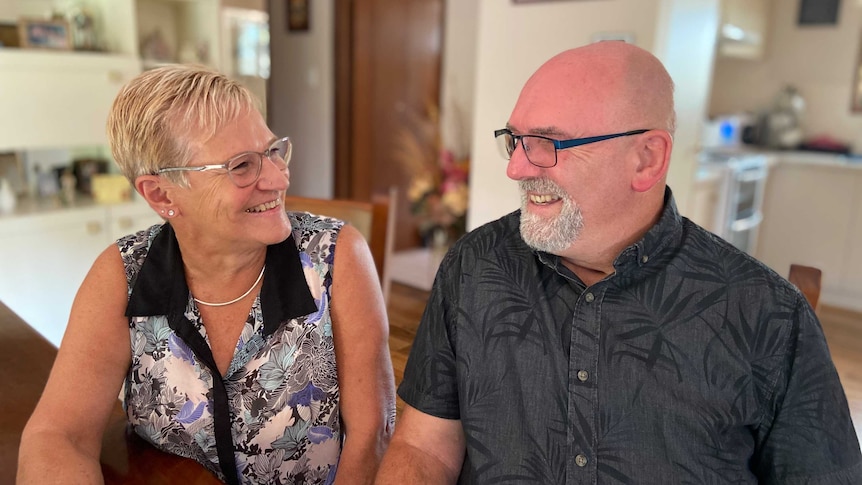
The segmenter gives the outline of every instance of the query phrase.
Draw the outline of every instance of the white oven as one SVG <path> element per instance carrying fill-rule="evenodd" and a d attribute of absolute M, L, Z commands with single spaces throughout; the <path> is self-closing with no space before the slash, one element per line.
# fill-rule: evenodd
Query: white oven
<path fill-rule="evenodd" d="M 758 231 L 763 218 L 762 210 L 764 190 L 768 172 L 768 160 L 765 155 L 751 154 L 705 153 L 701 158 L 701 163 L 721 173 L 721 201 L 716 209 L 716 233 L 739 249 L 753 255 L 756 248 Z"/>

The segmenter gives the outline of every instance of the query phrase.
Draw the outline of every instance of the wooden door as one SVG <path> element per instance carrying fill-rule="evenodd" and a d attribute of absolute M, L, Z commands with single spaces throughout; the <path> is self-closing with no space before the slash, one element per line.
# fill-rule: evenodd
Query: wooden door
<path fill-rule="evenodd" d="M 390 186 L 398 187 L 395 245 L 396 249 L 419 246 L 420 242 L 407 195 L 411 174 L 398 159 L 397 144 L 399 133 L 413 122 L 439 106 L 440 68 L 443 26 L 443 0 L 336 0 L 336 108 L 335 197 L 370 200 L 372 193 L 387 193 Z M 431 137 L 437 139 L 436 128 Z M 428 147 L 434 144 L 425 140 Z"/>

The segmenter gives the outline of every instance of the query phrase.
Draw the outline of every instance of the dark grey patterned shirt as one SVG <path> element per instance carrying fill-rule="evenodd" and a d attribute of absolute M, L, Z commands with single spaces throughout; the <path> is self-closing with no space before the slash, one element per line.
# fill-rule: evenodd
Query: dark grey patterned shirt
<path fill-rule="evenodd" d="M 770 269 L 679 215 L 668 189 L 662 219 L 639 242 L 622 252 L 614 263 L 616 273 L 587 288 L 554 256 L 530 250 L 519 236 L 517 212 L 470 232 L 449 252 L 441 265 L 398 393 L 409 405 L 434 416 L 461 420 L 468 444 L 460 483 L 637 484 L 862 484 L 862 458 L 842 389 L 818 321 L 800 292 Z"/>

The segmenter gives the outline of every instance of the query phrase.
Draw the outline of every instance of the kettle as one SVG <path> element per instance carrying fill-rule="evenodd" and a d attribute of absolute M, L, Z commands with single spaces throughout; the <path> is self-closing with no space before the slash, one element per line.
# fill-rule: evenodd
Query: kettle
<path fill-rule="evenodd" d="M 766 143 L 769 147 L 785 149 L 797 147 L 803 141 L 802 120 L 805 108 L 805 100 L 795 87 L 788 85 L 783 88 L 775 98 L 773 106 L 766 116 Z"/>

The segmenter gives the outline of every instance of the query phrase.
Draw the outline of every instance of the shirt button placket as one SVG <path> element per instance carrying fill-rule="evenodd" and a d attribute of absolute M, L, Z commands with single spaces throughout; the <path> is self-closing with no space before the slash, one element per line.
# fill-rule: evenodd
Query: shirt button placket
<path fill-rule="evenodd" d="M 574 458 L 574 463 L 579 468 L 586 471 L 589 460 L 586 453 L 578 453 Z M 580 382 L 585 383 L 590 380 L 590 370 L 581 367 L 575 374 Z M 590 291 L 585 292 L 587 293 L 583 293 L 583 302 L 591 308 L 596 300 L 596 295 Z M 591 314 L 598 309 L 592 308 L 590 311 L 585 309 L 587 314 Z M 576 484 L 580 480 L 575 480 L 572 482 L 573 476 L 571 476 L 569 481 Z M 591 414 L 594 418 L 596 410 L 592 409 Z M 592 465 L 590 469 L 594 472 Z M 582 362 L 583 365 L 588 362 Z M 593 402 L 593 407 L 596 405 Z M 582 476 L 579 478 L 586 478 Z"/>

